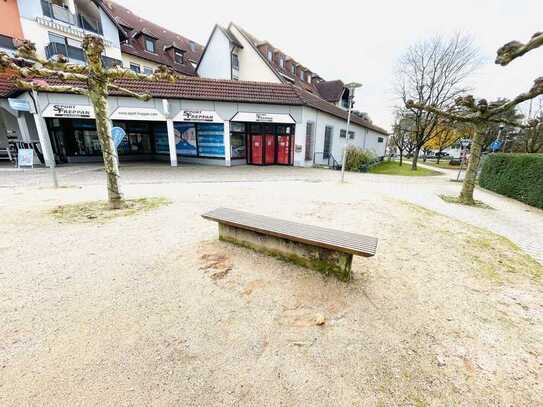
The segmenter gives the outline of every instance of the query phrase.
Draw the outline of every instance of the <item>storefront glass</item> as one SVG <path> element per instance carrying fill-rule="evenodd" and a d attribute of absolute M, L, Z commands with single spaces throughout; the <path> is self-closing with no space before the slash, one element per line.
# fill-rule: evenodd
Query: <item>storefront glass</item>
<path fill-rule="evenodd" d="M 182 156 L 195 157 L 224 158 L 224 125 L 221 123 L 197 123 L 175 122 L 174 127 L 177 153 Z"/>

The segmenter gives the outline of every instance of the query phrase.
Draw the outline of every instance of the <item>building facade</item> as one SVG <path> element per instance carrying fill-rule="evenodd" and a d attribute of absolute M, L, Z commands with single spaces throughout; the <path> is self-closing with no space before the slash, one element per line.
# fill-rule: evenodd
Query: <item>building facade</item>
<path fill-rule="evenodd" d="M 129 97 L 114 94 L 109 97 L 110 118 L 113 126 L 122 127 L 127 135 L 118 148 L 120 160 L 157 160 L 176 165 L 180 162 L 228 166 L 244 164 L 309 166 L 328 163 L 332 159 L 340 162 L 345 142 L 346 114 L 344 110 L 319 104 L 305 96 L 293 85 L 189 78 L 184 78 L 173 84 L 161 82 L 145 82 L 146 89 L 154 98 L 146 102 Z M 2 115 L 7 116 L 6 131 L 17 128 L 24 122 L 27 134 L 20 138 L 40 145 L 42 155 L 52 154 L 57 163 L 64 164 L 101 160 L 101 152 L 95 126 L 93 110 L 87 97 L 69 94 L 40 93 L 36 105 L 28 93 L 21 93 L 14 90 L 6 96 L 25 101 L 37 110 L 29 112 L 15 112 L 4 105 Z M 387 135 L 385 131 L 376 127 L 370 128 L 355 119 L 349 135 L 349 144 L 372 150 L 378 155 L 384 155 Z M 141 91 L 142 81 L 133 81 L 127 85 Z M 52 151 L 45 151 L 49 144 Z"/>

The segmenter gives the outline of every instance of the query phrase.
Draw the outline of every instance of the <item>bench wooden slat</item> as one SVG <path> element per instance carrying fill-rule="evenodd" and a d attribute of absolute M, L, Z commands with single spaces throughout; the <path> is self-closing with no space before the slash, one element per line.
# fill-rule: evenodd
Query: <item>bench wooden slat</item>
<path fill-rule="evenodd" d="M 245 212 L 226 208 L 219 208 L 202 215 L 203 218 L 236 227 L 262 233 L 303 243 L 367 257 L 375 255 L 377 246 L 377 239 L 373 237 L 316 226 L 308 225 Z"/>

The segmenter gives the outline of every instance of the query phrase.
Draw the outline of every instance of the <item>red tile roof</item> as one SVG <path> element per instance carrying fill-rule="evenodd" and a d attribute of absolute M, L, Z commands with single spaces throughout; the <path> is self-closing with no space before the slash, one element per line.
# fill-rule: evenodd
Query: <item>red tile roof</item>
<path fill-rule="evenodd" d="M 147 93 L 156 98 L 161 98 L 237 102 L 270 104 L 300 106 L 305 105 L 345 120 L 347 119 L 347 111 L 325 101 L 321 98 L 294 85 L 259 82 L 207 79 L 194 77 L 181 77 L 174 83 L 159 81 L 147 81 L 126 79 L 116 81 L 116 84 L 138 93 Z M 1 75 L 0 80 L 0 96 L 6 97 L 17 90 L 6 75 Z M 388 134 L 385 130 L 359 117 L 353 115 L 351 118 L 352 122 L 368 128 L 384 135 Z M 47 82 L 51 85 L 69 84 L 84 87 L 83 83 L 62 81 L 55 79 L 48 79 Z M 110 95 L 123 96 L 124 94 L 113 90 Z"/>
<path fill-rule="evenodd" d="M 12 79 L 12 74 L 10 73 L 0 73 L 0 96 L 1 98 L 5 98 L 9 97 L 18 92 L 17 88 L 14 83 Z"/>
<path fill-rule="evenodd" d="M 121 43 L 121 51 L 155 63 L 169 66 L 178 72 L 186 75 L 195 76 L 195 68 L 191 62 L 198 63 L 203 51 L 202 45 L 140 17 L 134 14 L 128 9 L 118 4 L 108 0 L 103 2 L 118 24 L 122 25 L 128 36 L 127 41 Z M 146 51 L 139 37 L 142 33 L 157 38 L 156 54 Z M 173 44 L 184 52 L 185 62 L 181 64 L 176 63 L 174 58 L 167 53 L 164 49 Z"/>

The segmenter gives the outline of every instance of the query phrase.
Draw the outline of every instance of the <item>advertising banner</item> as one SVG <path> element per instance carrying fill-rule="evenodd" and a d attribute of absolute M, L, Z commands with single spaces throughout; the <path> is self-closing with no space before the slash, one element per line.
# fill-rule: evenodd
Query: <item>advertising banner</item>
<path fill-rule="evenodd" d="M 224 124 L 215 124 L 198 124 L 198 151 L 200 156 L 205 157 L 217 157 L 224 158 L 225 154 L 224 145 Z"/>
<path fill-rule="evenodd" d="M 174 123 L 175 141 L 177 154 L 188 156 L 197 156 L 198 154 L 197 144 L 196 137 L 196 128 L 195 124 L 189 123 Z"/>

